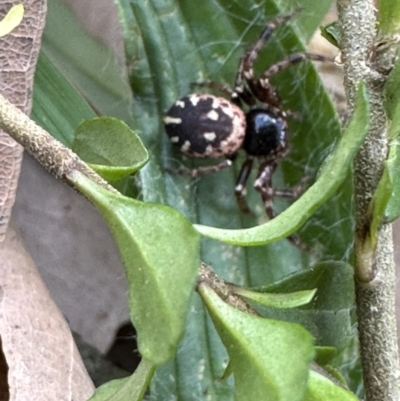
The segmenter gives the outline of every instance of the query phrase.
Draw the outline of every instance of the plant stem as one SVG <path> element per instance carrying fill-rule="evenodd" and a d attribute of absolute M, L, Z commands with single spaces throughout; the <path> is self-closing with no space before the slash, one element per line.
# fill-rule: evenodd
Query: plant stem
<path fill-rule="evenodd" d="M 376 235 L 371 238 L 370 225 L 373 212 L 371 205 L 371 201 L 382 175 L 388 150 L 387 129 L 387 120 L 384 107 L 384 98 L 383 89 L 386 78 L 370 66 L 375 62 L 371 59 L 376 41 L 376 27 L 375 5 L 373 0 L 337 0 L 342 32 L 341 46 L 345 71 L 345 87 L 350 109 L 353 110 L 357 82 L 363 80 L 366 84 L 371 108 L 369 133 L 355 160 L 354 171 L 356 214 L 355 252 L 356 256 L 355 274 L 357 311 L 362 364 L 367 401 L 398 401 L 400 397 L 399 379 L 400 377 L 395 312 L 395 268 L 393 254 L 392 227 L 388 224 L 381 224 Z"/>
<path fill-rule="evenodd" d="M 115 193 L 117 191 L 97 174 L 72 151 L 63 145 L 55 139 L 48 133 L 14 105 L 0 94 L 0 127 L 11 136 L 14 140 L 20 144 L 30 153 L 51 173 L 61 180 L 73 187 L 74 186 L 72 178 L 74 172 L 78 171 L 84 174 L 103 187 Z"/>

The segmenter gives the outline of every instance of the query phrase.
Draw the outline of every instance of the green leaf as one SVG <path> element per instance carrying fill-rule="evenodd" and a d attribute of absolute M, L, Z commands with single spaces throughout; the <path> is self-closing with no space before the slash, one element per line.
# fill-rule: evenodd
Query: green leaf
<path fill-rule="evenodd" d="M 153 375 L 155 369 L 154 365 L 142 359 L 135 373 L 129 377 L 111 381 L 99 387 L 88 401 L 138 401 L 142 400 L 144 396 L 149 383 Z"/>
<path fill-rule="evenodd" d="M 77 172 L 73 178 L 74 185 L 95 205 L 109 226 L 120 251 L 129 285 L 129 304 L 132 321 L 138 333 L 138 348 L 144 359 L 155 365 L 161 365 L 173 357 L 178 343 L 184 331 L 189 304 L 200 263 L 199 256 L 199 238 L 189 222 L 173 209 L 165 206 L 143 203 L 105 190 L 81 174 Z"/>
<path fill-rule="evenodd" d="M 42 50 L 63 75 L 78 88 L 81 93 L 97 113 L 112 116 L 125 121 L 128 125 L 132 125 L 132 96 L 125 72 L 121 67 L 113 52 L 97 39 L 90 36 L 82 27 L 82 23 L 77 20 L 74 14 L 66 4 L 60 0 L 49 0 L 48 5 L 48 10 L 46 18 L 46 25 L 42 39 Z"/>
<path fill-rule="evenodd" d="M 44 53 L 41 51 L 35 71 L 32 117 L 37 123 L 48 131 L 55 138 L 61 142 L 66 146 L 71 147 L 75 128 L 82 122 L 87 119 L 95 117 L 95 113 L 86 101 L 73 85 L 64 77 Z"/>
<path fill-rule="evenodd" d="M 233 2 L 229 0 L 193 2 L 160 1 L 136 2 L 120 1 L 121 19 L 126 40 L 126 55 L 135 96 L 133 111 L 135 118 L 134 125 L 129 110 L 131 98 L 125 95 L 116 95 L 113 85 L 103 86 L 111 81 L 108 76 L 110 66 L 117 70 L 109 52 L 97 51 L 100 43 L 88 40 L 68 9 L 58 6 L 51 0 L 49 4 L 48 24 L 44 44 L 53 56 L 51 60 L 68 73 L 68 77 L 102 113 L 113 115 L 112 110 L 126 114 L 125 120 L 138 132 L 151 153 L 150 162 L 140 171 L 144 200 L 167 203 L 180 211 L 191 220 L 202 224 L 228 228 L 251 227 L 266 220 L 259 196 L 251 187 L 251 177 L 248 188 L 249 200 L 255 216 L 244 216 L 239 213 L 233 195 L 234 182 L 243 158 L 239 157 L 233 169 L 196 180 L 164 174 L 164 168 L 174 166 L 182 162 L 192 165 L 177 152 L 172 151 L 162 125 L 162 115 L 177 98 L 190 92 L 190 83 L 208 78 L 220 82 L 233 83 L 239 57 L 259 34 L 265 22 L 293 7 L 293 3 L 285 1 L 249 1 Z M 274 188 L 287 187 L 296 184 L 303 175 L 308 175 L 311 183 L 318 168 L 340 135 L 338 119 L 312 66 L 306 63 L 281 72 L 273 80 L 287 108 L 301 114 L 301 121 L 289 120 L 291 153 L 281 164 L 274 176 Z M 232 380 L 222 382 L 218 380 L 223 374 L 227 361 L 227 355 L 210 321 L 204 313 L 201 301 L 195 294 L 185 336 L 174 361 L 157 370 L 156 377 L 152 384 L 152 396 L 154 400 L 190 399 L 227 401 L 232 399 Z M 213 265 L 220 276 L 233 282 L 251 287 L 273 282 L 292 272 L 307 268 L 310 264 L 310 255 L 303 253 L 285 241 L 267 246 L 240 249 L 210 240 L 203 240 L 202 258 Z M 319 210 L 300 233 L 302 239 L 319 247 L 319 257 L 323 259 L 333 258 L 347 260 L 352 239 L 351 200 L 351 177 L 330 201 Z M 260 71 L 286 55 L 303 49 L 303 39 L 312 36 L 312 30 L 304 32 L 308 25 L 302 23 L 303 14 L 284 27 L 278 28 L 259 58 L 256 70 Z M 321 7 L 329 7 L 330 1 L 323 0 L 304 13 L 314 27 L 321 23 Z M 288 205 L 284 202 L 275 202 L 276 211 L 280 211 Z M 100 93 L 103 88 L 110 91 L 103 100 Z M 85 74 L 94 76 L 86 81 L 81 79 Z M 66 26 L 73 21 L 69 31 Z"/>
<path fill-rule="evenodd" d="M 321 35 L 325 38 L 332 44 L 338 48 L 341 46 L 339 44 L 341 40 L 341 29 L 340 25 L 338 21 L 335 21 L 325 26 L 321 27 Z"/>
<path fill-rule="evenodd" d="M 0 38 L 6 36 L 20 24 L 23 18 L 24 14 L 24 8 L 22 4 L 16 4 L 18 5 L 13 5 L 6 15 L 5 16 L 0 22 Z"/>
<path fill-rule="evenodd" d="M 256 303 L 267 306 L 277 308 L 293 308 L 309 303 L 315 295 L 316 290 L 306 290 L 289 293 L 281 294 L 262 293 L 253 291 L 240 287 L 235 287 L 234 292 L 240 296 L 256 302 Z"/>
<path fill-rule="evenodd" d="M 306 394 L 302 401 L 359 401 L 355 394 L 352 393 L 348 390 L 335 384 L 330 380 L 324 376 L 314 371 L 311 371 L 310 374 L 308 386 Z"/>
<path fill-rule="evenodd" d="M 242 312 L 225 303 L 208 287 L 202 285 L 199 290 L 219 334 L 229 354 L 233 373 L 235 378 L 235 400 L 242 401 L 267 399 L 273 401 L 292 401 L 301 400 L 307 385 L 308 371 L 310 363 L 314 355 L 311 335 L 299 325 L 262 318 Z"/>
<path fill-rule="evenodd" d="M 144 166 L 148 159 L 148 154 L 140 139 L 123 121 L 110 117 L 98 117 L 81 123 L 76 129 L 72 149 L 99 174 L 108 181 L 116 181 L 134 173 Z"/>
<path fill-rule="evenodd" d="M 340 141 L 333 152 L 327 159 L 321 168 L 317 181 L 290 207 L 271 221 L 256 227 L 248 229 L 232 230 L 221 229 L 202 225 L 195 225 L 196 229 L 203 235 L 223 242 L 243 246 L 250 246 L 266 244 L 286 237 L 297 231 L 312 215 L 322 205 L 336 192 L 346 177 L 352 161 L 359 147 L 362 143 L 367 133 L 369 122 L 369 108 L 365 86 L 360 84 L 355 109 L 351 120 L 344 132 Z"/>

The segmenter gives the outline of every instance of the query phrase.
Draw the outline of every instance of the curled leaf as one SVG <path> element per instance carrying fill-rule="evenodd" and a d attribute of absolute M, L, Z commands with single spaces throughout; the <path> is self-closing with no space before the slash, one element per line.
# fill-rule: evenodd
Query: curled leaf
<path fill-rule="evenodd" d="M 281 293 L 265 293 L 253 291 L 240 287 L 235 287 L 234 293 L 263 305 L 276 308 L 294 308 L 306 304 L 310 302 L 314 296 L 317 290 L 316 289 L 299 291 L 285 294 Z"/>

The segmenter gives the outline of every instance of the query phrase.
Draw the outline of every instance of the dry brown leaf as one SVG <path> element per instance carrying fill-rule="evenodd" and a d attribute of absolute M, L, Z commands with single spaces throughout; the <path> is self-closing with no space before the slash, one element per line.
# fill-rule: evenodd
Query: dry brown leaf
<path fill-rule="evenodd" d="M 24 4 L 25 14 L 21 24 L 8 35 L 0 39 L 0 92 L 13 103 L 22 109 L 25 113 L 29 114 L 31 107 L 31 99 L 34 71 L 40 47 L 41 37 L 45 22 L 46 0 L 14 0 L 0 2 L 0 18 L 4 17 L 12 6 L 18 4 Z M 0 242 L 6 231 L 15 197 L 22 157 L 22 148 L 4 132 L 0 130 L 0 153 L 1 157 L 0 170 Z"/>
<path fill-rule="evenodd" d="M 38 400 L 77 401 L 88 399 L 94 391 L 94 387 L 84 367 L 67 323 L 52 300 L 30 257 L 25 250 L 19 237 L 11 225 L 8 230 L 4 241 L 0 246 L 0 258 L 2 265 L 0 272 L 0 330 L 2 342 L 2 348 L 8 367 L 8 380 L 10 397 L 10 401 L 34 401 Z"/>

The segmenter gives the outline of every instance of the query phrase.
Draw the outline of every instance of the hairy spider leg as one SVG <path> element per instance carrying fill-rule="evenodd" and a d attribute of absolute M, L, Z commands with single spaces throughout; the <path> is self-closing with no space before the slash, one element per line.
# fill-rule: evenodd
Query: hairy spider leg
<path fill-rule="evenodd" d="M 254 184 L 254 188 L 259 192 L 262 198 L 264 205 L 265 210 L 269 218 L 272 219 L 276 216 L 276 214 L 273 208 L 274 189 L 272 187 L 272 176 L 277 166 L 277 162 L 266 161 L 260 163 L 258 174 L 256 180 Z"/>
<path fill-rule="evenodd" d="M 246 75 L 252 76 L 253 74 L 252 68 L 258 56 L 264 45 L 270 37 L 275 29 L 280 25 L 289 20 L 296 14 L 292 13 L 284 16 L 278 16 L 272 20 L 267 23 L 259 38 L 247 52 L 240 59 L 237 73 L 235 81 L 235 89 L 243 87 L 243 77 L 247 78 Z"/>
<path fill-rule="evenodd" d="M 335 61 L 331 58 L 316 54 L 304 52 L 298 52 L 290 55 L 286 58 L 270 66 L 261 76 L 260 80 L 264 80 L 269 78 L 279 72 L 291 66 L 306 60 L 326 62 L 328 61 L 331 62 Z"/>
<path fill-rule="evenodd" d="M 272 65 L 263 73 L 259 79 L 252 77 L 251 81 L 246 78 L 248 85 L 256 98 L 261 102 L 266 103 L 274 108 L 274 110 L 282 110 L 281 100 L 276 90 L 269 80 L 270 77 L 291 66 L 306 60 L 329 62 L 333 62 L 335 60 L 321 55 L 304 52 L 298 52 L 290 55 L 286 58 Z M 296 116 L 296 113 L 287 110 L 285 114 L 289 115 Z"/>
<path fill-rule="evenodd" d="M 287 190 L 277 190 L 272 187 L 272 176 L 277 166 L 277 163 L 268 161 L 260 162 L 259 172 L 256 180 L 254 184 L 255 189 L 260 193 L 263 201 L 266 212 L 269 218 L 272 219 L 277 216 L 273 208 L 273 201 L 274 197 L 282 197 L 294 199 L 301 193 L 303 184 L 304 184 L 303 180 L 294 188 Z M 295 235 L 291 235 L 286 239 L 297 247 L 303 250 L 309 251 L 310 247 L 301 241 L 300 238 Z"/>
<path fill-rule="evenodd" d="M 240 59 L 237 73 L 234 86 L 234 92 L 231 100 L 235 102 L 235 98 L 241 98 L 244 102 L 248 104 L 248 101 L 251 97 L 251 93 L 245 87 L 243 82 L 244 78 L 248 82 L 255 80 L 253 66 L 261 50 L 276 28 L 280 25 L 290 20 L 299 11 L 297 10 L 294 12 L 284 16 L 279 16 L 267 23 L 259 38 L 247 52 Z"/>
<path fill-rule="evenodd" d="M 247 182 L 252 169 L 254 158 L 248 156 L 244 163 L 242 165 L 235 187 L 235 195 L 237 202 L 238 206 L 242 213 L 250 214 L 251 210 L 249 207 L 245 197 L 246 187 Z"/>

